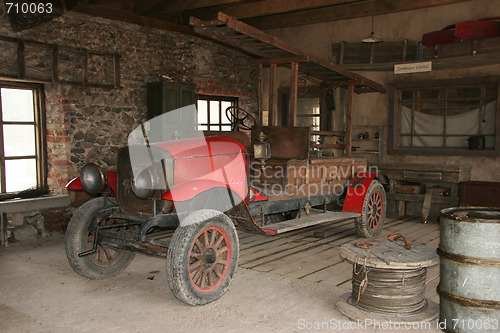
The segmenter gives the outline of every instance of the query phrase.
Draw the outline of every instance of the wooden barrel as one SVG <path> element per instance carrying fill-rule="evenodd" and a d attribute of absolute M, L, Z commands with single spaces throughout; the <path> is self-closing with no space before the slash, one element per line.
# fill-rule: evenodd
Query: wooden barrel
<path fill-rule="evenodd" d="M 438 292 L 440 296 L 440 317 L 441 325 L 451 332 L 499 332 L 500 326 L 500 209 L 473 207 L 461 207 L 441 210 L 440 231 L 440 242 L 438 253 L 441 259 L 440 268 L 440 282 L 438 288 Z"/>

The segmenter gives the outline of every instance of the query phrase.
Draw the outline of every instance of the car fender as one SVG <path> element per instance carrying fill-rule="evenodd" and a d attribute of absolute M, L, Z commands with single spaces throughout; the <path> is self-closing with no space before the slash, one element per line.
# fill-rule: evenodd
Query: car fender
<path fill-rule="evenodd" d="M 116 195 L 117 191 L 117 173 L 113 171 L 108 171 L 106 172 L 107 176 L 106 187 L 105 189 L 111 188 L 113 197 Z M 80 177 L 75 177 L 67 183 L 65 187 L 70 190 L 84 190 Z"/>
<path fill-rule="evenodd" d="M 65 187 L 68 189 L 74 190 L 78 190 L 83 189 L 83 187 L 81 183 L 80 177 L 75 177 L 67 183 Z"/>
<path fill-rule="evenodd" d="M 362 211 L 364 200 L 369 187 L 374 179 L 378 176 L 378 173 L 360 172 L 355 177 L 352 181 L 347 191 L 343 207 L 343 212 L 352 212 L 361 213 Z"/>

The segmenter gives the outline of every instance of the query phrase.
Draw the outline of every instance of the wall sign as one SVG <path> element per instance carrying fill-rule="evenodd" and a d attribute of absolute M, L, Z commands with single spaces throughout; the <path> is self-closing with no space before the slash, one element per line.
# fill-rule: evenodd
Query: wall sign
<path fill-rule="evenodd" d="M 433 62 L 430 61 L 426 62 L 412 63 L 402 64 L 398 64 L 394 65 L 394 74 L 402 74 L 413 73 L 424 72 L 428 72 L 432 71 L 432 63 Z"/>

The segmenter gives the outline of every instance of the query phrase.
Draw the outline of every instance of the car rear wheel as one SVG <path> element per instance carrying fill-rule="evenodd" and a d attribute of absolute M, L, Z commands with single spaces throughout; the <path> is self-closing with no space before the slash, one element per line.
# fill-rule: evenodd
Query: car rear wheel
<path fill-rule="evenodd" d="M 190 305 L 198 306 L 207 304 L 220 298 L 228 289 L 237 266 L 239 254 L 239 242 L 235 228 L 230 218 L 217 210 L 203 209 L 190 214 L 183 222 L 183 226 L 176 229 L 169 247 L 167 258 L 167 277 L 169 286 L 173 294 L 180 300 Z"/>
<path fill-rule="evenodd" d="M 368 238 L 378 236 L 382 231 L 386 214 L 386 193 L 381 183 L 377 180 L 373 180 L 368 189 L 364 199 L 361 216 L 355 219 L 355 227 L 358 235 Z"/>
<path fill-rule="evenodd" d="M 112 198 L 97 197 L 85 203 L 76 210 L 68 225 L 65 238 L 65 246 L 67 259 L 73 270 L 82 276 L 91 279 L 102 279 L 116 275 L 123 271 L 130 263 L 134 257 L 134 253 L 129 251 L 105 247 L 98 244 L 96 253 L 81 257 L 77 256 L 81 253 L 93 249 L 95 235 L 91 227 L 92 222 L 101 225 L 109 225 L 117 222 L 113 219 L 103 219 L 99 221 L 96 220 L 98 213 L 105 208 L 105 204 L 108 209 L 117 204 Z"/>

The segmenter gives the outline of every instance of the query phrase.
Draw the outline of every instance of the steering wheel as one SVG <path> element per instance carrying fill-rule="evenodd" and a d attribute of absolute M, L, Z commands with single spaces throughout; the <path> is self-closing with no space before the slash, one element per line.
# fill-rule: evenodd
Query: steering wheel
<path fill-rule="evenodd" d="M 256 123 L 255 118 L 251 114 L 239 107 L 235 106 L 229 106 L 225 111 L 227 119 L 231 122 L 232 127 L 231 131 L 238 131 L 240 128 L 246 130 L 250 130 L 254 127 Z"/>

